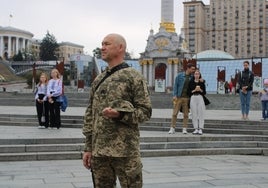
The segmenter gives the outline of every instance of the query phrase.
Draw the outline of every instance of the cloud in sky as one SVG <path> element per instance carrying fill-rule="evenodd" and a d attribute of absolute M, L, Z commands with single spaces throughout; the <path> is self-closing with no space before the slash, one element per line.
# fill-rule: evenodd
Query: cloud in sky
<path fill-rule="evenodd" d="M 42 39 L 48 31 L 55 36 L 58 42 L 71 42 L 85 46 L 84 51 L 92 56 L 92 51 L 97 47 L 101 47 L 101 42 L 104 36 L 110 33 L 120 33 L 126 38 L 128 46 L 128 51 L 136 57 L 139 57 L 139 53 L 144 52 L 146 43 L 151 27 L 155 33 L 159 31 L 159 24 L 161 20 L 161 0 L 27 0 L 23 1 L 19 0 L 0 0 L 1 7 L 0 18 L 0 26 L 10 26 L 28 31 L 34 34 L 34 38 L 38 39 Z M 174 22 L 178 35 L 183 24 L 183 0 L 174 0 Z M 205 3 L 209 2 L 206 0 Z"/>

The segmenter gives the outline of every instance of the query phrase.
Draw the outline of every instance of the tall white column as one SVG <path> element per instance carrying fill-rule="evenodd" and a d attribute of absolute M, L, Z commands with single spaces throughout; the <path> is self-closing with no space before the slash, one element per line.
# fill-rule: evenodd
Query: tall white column
<path fill-rule="evenodd" d="M 11 55 L 11 36 L 8 36 L 8 59 Z"/>
<path fill-rule="evenodd" d="M 149 79 L 147 73 L 147 62 L 144 62 L 143 67 L 143 73 L 144 77 L 148 80 Z"/>
<path fill-rule="evenodd" d="M 23 38 L 23 42 L 22 47 L 24 50 L 26 49 L 25 44 L 25 38 Z"/>
<path fill-rule="evenodd" d="M 29 39 L 26 40 L 27 44 L 26 42 L 26 47 L 28 51 L 30 50 L 31 42 Z"/>
<path fill-rule="evenodd" d="M 174 71 L 173 75 L 173 79 L 175 82 L 175 79 L 178 73 L 178 63 L 174 63 L 174 67 L 173 65 L 174 69 L 173 71 Z M 174 82 L 173 84 L 172 82 L 172 88 L 173 86 Z"/>
<path fill-rule="evenodd" d="M 150 60 L 149 65 L 149 86 L 153 86 L 153 81 L 152 83 L 153 77 L 153 72 L 152 68 L 153 60 Z"/>
<path fill-rule="evenodd" d="M 18 54 L 19 50 L 19 39 L 20 38 L 16 37 L 16 54 Z"/>
<path fill-rule="evenodd" d="M 0 36 L 0 55 L 3 59 L 4 45 L 4 37 L 2 36 Z"/>
<path fill-rule="evenodd" d="M 168 60 L 168 76 L 167 87 L 171 87 L 172 85 L 172 62 L 169 62 Z"/>

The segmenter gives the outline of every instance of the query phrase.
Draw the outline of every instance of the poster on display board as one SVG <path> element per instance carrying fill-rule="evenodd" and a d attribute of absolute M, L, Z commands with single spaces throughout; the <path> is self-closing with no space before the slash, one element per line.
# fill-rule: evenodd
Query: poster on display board
<path fill-rule="evenodd" d="M 165 92 L 165 80 L 163 79 L 156 79 L 155 82 L 155 92 Z"/>
<path fill-rule="evenodd" d="M 262 77 L 256 76 L 254 77 L 253 88 L 253 92 L 257 92 L 261 91 L 263 86 L 262 87 L 263 83 L 262 85 L 263 81 Z"/>
<path fill-rule="evenodd" d="M 218 86 L 217 91 L 218 94 L 225 94 L 224 82 L 223 81 L 219 81 L 221 82 L 218 82 Z"/>

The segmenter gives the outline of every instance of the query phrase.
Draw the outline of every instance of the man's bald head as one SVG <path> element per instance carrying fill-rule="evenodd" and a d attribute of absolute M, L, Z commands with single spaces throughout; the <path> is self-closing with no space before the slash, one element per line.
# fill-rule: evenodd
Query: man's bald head
<path fill-rule="evenodd" d="M 125 38 L 121 35 L 116 33 L 113 33 L 109 34 L 104 38 L 108 37 L 113 39 L 116 44 L 121 45 L 122 45 L 123 49 L 126 50 L 126 42 Z"/>

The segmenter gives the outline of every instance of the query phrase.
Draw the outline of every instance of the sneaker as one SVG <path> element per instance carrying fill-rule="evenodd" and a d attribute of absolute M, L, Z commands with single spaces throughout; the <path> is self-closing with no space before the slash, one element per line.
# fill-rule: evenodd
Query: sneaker
<path fill-rule="evenodd" d="M 203 134 L 202 129 L 199 129 L 198 132 L 199 135 L 202 135 Z"/>
<path fill-rule="evenodd" d="M 187 134 L 188 133 L 186 128 L 183 128 L 182 131 L 183 134 Z"/>
<path fill-rule="evenodd" d="M 196 130 L 191 134 L 198 134 L 199 130 L 198 132 L 198 129 L 194 129 Z"/>
<path fill-rule="evenodd" d="M 175 128 L 171 127 L 168 133 L 171 134 L 175 134 Z"/>

